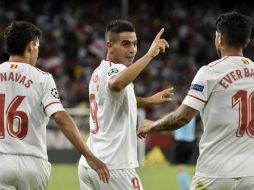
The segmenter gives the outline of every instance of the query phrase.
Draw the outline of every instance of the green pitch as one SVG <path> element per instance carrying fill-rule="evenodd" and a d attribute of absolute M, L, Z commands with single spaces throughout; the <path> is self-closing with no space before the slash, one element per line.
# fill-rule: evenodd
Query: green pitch
<path fill-rule="evenodd" d="M 170 165 L 160 165 L 156 166 L 145 166 L 138 169 L 137 170 L 138 173 L 142 181 L 143 186 L 145 190 L 179 190 L 177 189 L 176 178 L 176 172 L 174 166 Z M 49 184 L 49 190 L 79 190 L 79 186 L 77 172 L 77 165 L 54 164 L 53 166 L 52 164 L 52 170 L 50 179 Z M 192 177 L 194 173 L 194 166 L 190 166 L 186 168 L 188 172 Z"/>

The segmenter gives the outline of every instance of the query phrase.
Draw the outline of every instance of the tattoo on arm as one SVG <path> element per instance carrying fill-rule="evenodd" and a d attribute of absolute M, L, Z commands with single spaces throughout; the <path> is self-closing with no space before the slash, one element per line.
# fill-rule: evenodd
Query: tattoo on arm
<path fill-rule="evenodd" d="M 172 131 L 177 129 L 185 125 L 189 122 L 189 119 L 183 116 L 179 116 L 176 112 L 173 112 L 164 117 L 156 122 L 155 123 L 152 129 L 152 131 Z"/>

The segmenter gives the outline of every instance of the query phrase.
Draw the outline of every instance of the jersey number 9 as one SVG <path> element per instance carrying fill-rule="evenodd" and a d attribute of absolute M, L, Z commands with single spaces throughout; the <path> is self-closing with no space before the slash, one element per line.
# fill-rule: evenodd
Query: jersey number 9
<path fill-rule="evenodd" d="M 99 131 L 99 127 L 97 117 L 98 107 L 97 103 L 95 99 L 95 94 L 91 94 L 89 95 L 90 107 L 90 116 L 93 121 L 93 122 L 95 125 L 95 129 L 91 130 L 92 135 L 93 134 L 95 134 Z"/>

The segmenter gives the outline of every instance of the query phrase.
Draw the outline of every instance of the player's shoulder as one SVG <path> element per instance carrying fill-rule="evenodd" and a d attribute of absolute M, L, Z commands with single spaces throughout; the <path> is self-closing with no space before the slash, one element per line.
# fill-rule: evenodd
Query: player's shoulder
<path fill-rule="evenodd" d="M 102 60 L 101 62 L 101 66 L 102 65 L 109 69 L 112 68 L 117 68 L 122 69 L 126 68 L 126 66 L 122 64 L 118 63 L 115 63 L 111 61 L 106 60 Z"/>
<path fill-rule="evenodd" d="M 43 75 L 47 76 L 51 76 L 52 75 L 48 72 L 46 72 L 36 67 L 33 67 L 34 71 Z"/>
<path fill-rule="evenodd" d="M 32 76 L 38 79 L 44 79 L 44 80 L 53 76 L 48 72 L 46 72 L 34 66 L 31 66 L 31 71 L 30 69 L 31 75 L 34 75 Z"/>
<path fill-rule="evenodd" d="M 125 65 L 117 63 L 109 62 L 109 68 L 108 66 L 106 71 L 108 76 L 114 75 L 125 69 L 126 67 Z"/>
<path fill-rule="evenodd" d="M 26 71 L 28 75 L 34 73 L 37 77 L 41 75 L 51 75 L 50 73 L 46 72 L 43 71 L 36 67 L 26 63 L 20 62 L 15 62 L 7 61 L 2 63 L 1 62 L 0 67 L 13 70 L 14 71 L 24 70 Z"/>
<path fill-rule="evenodd" d="M 252 67 L 254 63 L 250 58 L 244 57 L 243 57 L 240 59 L 243 64 L 246 65 L 252 65 Z"/>
<path fill-rule="evenodd" d="M 208 67 L 213 68 L 217 68 L 215 67 L 221 66 L 221 65 L 229 60 L 229 56 L 224 56 L 226 57 L 223 57 L 212 62 L 208 64 Z"/>
<path fill-rule="evenodd" d="M 31 78 L 39 83 L 46 83 L 49 81 L 47 80 L 52 80 L 53 78 L 52 74 L 48 73 L 49 72 L 44 72 L 44 71 L 34 66 L 31 66 L 31 68 L 29 72 L 31 73 L 29 74 Z"/>
<path fill-rule="evenodd" d="M 93 74 L 105 75 L 106 73 L 109 77 L 110 76 L 119 72 L 126 68 L 126 66 L 122 64 L 114 63 L 110 61 L 104 60 L 102 60 L 100 65 L 94 70 Z"/>

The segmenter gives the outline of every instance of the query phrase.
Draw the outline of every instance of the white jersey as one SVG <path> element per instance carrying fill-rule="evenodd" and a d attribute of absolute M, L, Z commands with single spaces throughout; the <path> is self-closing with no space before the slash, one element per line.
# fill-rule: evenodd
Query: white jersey
<path fill-rule="evenodd" d="M 42 71 L 31 65 L 23 63 L 11 62 L 5 62 L 0 65 L 0 153 L 3 154 L 28 155 L 38 157 L 47 160 L 46 141 L 46 126 L 49 120 L 49 116 L 50 116 L 57 111 L 62 111 L 64 110 L 59 98 L 55 83 L 51 75 Z"/>
<path fill-rule="evenodd" d="M 87 142 L 89 148 L 97 158 L 101 159 L 108 167 L 110 169 L 134 168 L 138 166 L 137 157 L 137 139 L 136 135 L 137 115 L 137 104 L 133 84 L 130 84 L 119 92 L 114 92 L 109 89 L 108 84 L 109 79 L 126 68 L 123 64 L 116 64 L 103 60 L 98 68 L 93 72 L 89 86 L 90 108 L 90 135 Z M 80 165 L 87 167 L 89 167 L 82 155 L 80 161 Z"/>
<path fill-rule="evenodd" d="M 254 176 L 254 126 L 254 63 L 247 58 L 236 56 L 226 56 L 217 61 L 211 63 L 207 66 L 203 66 L 196 75 L 191 85 L 191 87 L 183 103 L 195 109 L 200 111 L 201 116 L 204 126 L 204 132 L 200 141 L 200 155 L 197 162 L 196 171 L 196 176 L 215 178 L 228 178 Z"/>

